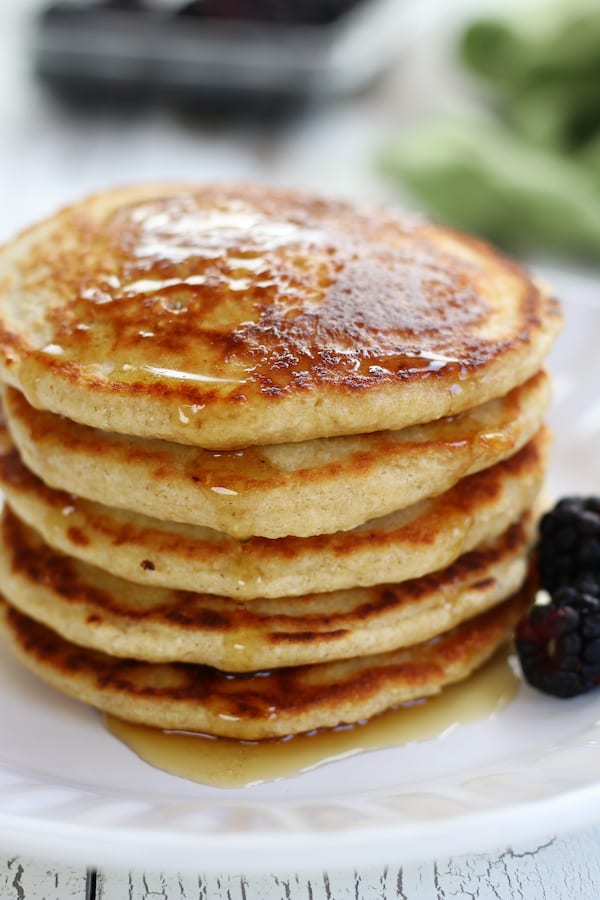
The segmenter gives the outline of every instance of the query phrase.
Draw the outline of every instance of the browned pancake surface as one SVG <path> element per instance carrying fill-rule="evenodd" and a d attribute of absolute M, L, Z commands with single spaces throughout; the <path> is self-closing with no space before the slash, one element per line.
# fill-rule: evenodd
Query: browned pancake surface
<path fill-rule="evenodd" d="M 544 297 L 524 271 L 483 243 L 438 226 L 385 212 L 266 187 L 234 185 L 178 188 L 161 186 L 115 190 L 80 203 L 19 237 L 0 254 L 0 365 L 5 379 L 23 390 L 32 404 L 108 430 L 165 438 L 207 447 L 224 448 L 401 427 L 463 410 L 502 394 L 537 371 L 561 324 L 557 303 Z"/>
<path fill-rule="evenodd" d="M 9 427 L 24 462 L 47 484 L 108 505 L 139 512 L 156 518 L 206 526 L 240 539 L 258 535 L 275 539 L 286 535 L 307 536 L 346 530 L 444 491 L 469 474 L 488 468 L 521 448 L 540 428 L 551 397 L 548 374 L 540 372 L 505 396 L 456 416 L 401 430 L 283 444 L 260 445 L 236 451 L 212 451 L 170 442 L 131 437 L 94 429 L 32 407 L 18 390 L 4 388 L 3 401 Z"/>
<path fill-rule="evenodd" d="M 172 661 L 205 663 L 231 672 L 311 663 L 381 652 L 429 639 L 505 599 L 522 585 L 527 569 L 527 554 L 535 529 L 534 515 L 527 515 L 495 541 L 461 557 L 447 569 L 419 579 L 373 587 L 279 599 L 258 599 L 245 603 L 224 597 L 132 584 L 51 549 L 34 531 L 22 523 L 6 509 L 0 527 L 0 577 L 9 603 L 77 644 L 121 656 L 156 662 Z"/>
<path fill-rule="evenodd" d="M 419 577 L 446 566 L 481 542 L 497 537 L 532 505 L 543 481 L 549 440 L 544 429 L 512 458 L 460 482 L 444 495 L 367 523 L 351 531 L 305 538 L 289 537 L 277 539 L 255 538 L 241 542 L 209 529 L 161 521 L 94 503 L 48 488 L 22 465 L 17 454 L 9 449 L 0 456 L 0 482 L 12 507 L 24 521 L 36 528 L 50 545 L 135 582 L 196 590 L 243 599 L 292 596 Z"/>
<path fill-rule="evenodd" d="M 444 686 L 467 676 L 505 640 L 531 600 L 532 588 L 528 585 L 511 599 L 433 641 L 394 652 L 345 661 L 281 669 L 236 676 L 203 666 L 183 664 L 153 664 L 119 659 L 72 644 L 2 602 L 0 613 L 3 628 L 20 658 L 32 670 L 60 690 L 122 718 L 160 727 L 200 731 L 245 739 L 261 739 L 362 720 L 399 703 L 437 693 Z"/>

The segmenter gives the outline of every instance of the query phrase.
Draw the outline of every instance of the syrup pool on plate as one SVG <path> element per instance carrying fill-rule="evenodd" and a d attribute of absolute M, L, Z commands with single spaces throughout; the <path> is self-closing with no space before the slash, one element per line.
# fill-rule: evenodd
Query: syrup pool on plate
<path fill-rule="evenodd" d="M 386 712 L 366 722 L 277 739 L 258 741 L 240 741 L 197 734 L 161 731 L 105 716 L 109 731 L 152 766 L 178 776 L 207 785 L 224 788 L 239 788 L 293 776 L 356 754 L 438 738 L 457 726 L 491 717 L 509 703 L 516 693 L 520 681 L 511 669 L 506 648 L 468 679 L 448 687 L 439 695 Z"/>

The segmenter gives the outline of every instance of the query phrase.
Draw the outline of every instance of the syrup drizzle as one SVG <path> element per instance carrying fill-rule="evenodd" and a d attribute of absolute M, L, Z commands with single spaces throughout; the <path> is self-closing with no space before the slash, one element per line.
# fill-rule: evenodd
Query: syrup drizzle
<path fill-rule="evenodd" d="M 204 393 L 237 398 L 241 384 L 271 396 L 294 389 L 306 390 L 308 383 L 341 382 L 351 390 L 398 378 L 429 378 L 443 374 L 456 384 L 471 367 L 485 361 L 495 344 L 477 335 L 491 308 L 470 282 L 466 267 L 453 257 L 453 273 L 440 252 L 434 253 L 419 231 L 396 222 L 383 245 L 380 232 L 387 234 L 383 221 L 305 201 L 292 211 L 284 195 L 273 195 L 267 205 L 251 196 L 245 199 L 220 192 L 194 195 L 186 192 L 118 208 L 105 222 L 84 228 L 77 217 L 70 224 L 83 251 L 74 258 L 69 241 L 45 261 L 44 277 L 71 298 L 63 308 L 51 311 L 39 350 L 23 366 L 21 376 L 33 398 L 39 365 L 78 366 L 91 375 L 122 384 L 160 385 L 193 393 L 192 402 L 203 403 Z"/>

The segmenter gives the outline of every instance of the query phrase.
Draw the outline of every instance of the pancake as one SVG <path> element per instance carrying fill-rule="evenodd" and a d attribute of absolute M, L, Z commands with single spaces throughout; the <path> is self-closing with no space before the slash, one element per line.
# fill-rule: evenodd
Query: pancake
<path fill-rule="evenodd" d="M 346 532 L 304 538 L 290 537 L 271 539 L 255 537 L 243 542 L 201 527 L 160 521 L 102 505 L 47 487 L 22 464 L 15 450 L 0 454 L 0 484 L 12 509 L 53 547 L 131 581 L 244 599 L 291 596 L 407 580 L 441 569 L 482 542 L 496 538 L 532 505 L 545 474 L 549 433 L 544 429 L 516 455 L 482 472 L 469 476 L 445 493 Z"/>
<path fill-rule="evenodd" d="M 557 302 L 541 292 L 523 269 L 482 242 L 429 222 L 262 186 L 153 186 L 116 189 L 79 203 L 21 234 L 0 253 L 0 377 L 23 392 L 34 406 L 104 430 L 221 449 L 402 428 L 456 414 L 505 394 L 538 372 L 562 324 Z"/>
<path fill-rule="evenodd" d="M 455 417 L 396 431 L 247 448 L 243 451 L 215 452 L 169 442 L 128 437 L 94 429 L 31 407 L 22 394 L 12 388 L 4 391 L 4 408 L 10 430 L 25 463 L 50 486 L 69 490 L 86 498 L 158 518 L 206 526 L 239 538 L 257 535 L 274 538 L 290 535 L 305 536 L 346 530 L 445 491 L 463 477 L 488 467 L 519 450 L 540 428 L 550 400 L 549 378 L 543 371 L 508 394 Z"/>
<path fill-rule="evenodd" d="M 206 664 L 229 671 L 245 671 L 318 662 L 390 650 L 428 640 L 491 607 L 517 591 L 525 580 L 528 551 L 534 538 L 535 516 L 527 515 L 495 541 L 459 558 L 453 565 L 433 575 L 402 583 L 291 598 L 253 601 L 247 604 L 227 598 L 132 584 L 49 548 L 35 531 L 22 523 L 6 509 L 0 524 L 0 577 L 4 596 L 12 606 L 76 644 L 119 656 L 155 662 L 185 662 Z"/>
<path fill-rule="evenodd" d="M 404 702 L 436 694 L 445 686 L 464 678 L 484 662 L 508 637 L 516 622 L 531 603 L 532 586 L 526 585 L 517 595 L 435 640 L 399 650 L 350 660 L 246 674 L 226 674 L 214 668 L 183 663 L 157 664 L 121 659 L 74 645 L 0 601 L 0 625 L 23 664 L 57 689 L 123 719 L 167 729 L 180 729 L 251 740 L 309 731 L 318 728 L 360 721 Z"/>

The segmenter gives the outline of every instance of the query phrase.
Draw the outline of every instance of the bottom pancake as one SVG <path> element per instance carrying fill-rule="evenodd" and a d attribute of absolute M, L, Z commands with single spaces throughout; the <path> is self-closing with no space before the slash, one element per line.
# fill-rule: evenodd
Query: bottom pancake
<path fill-rule="evenodd" d="M 480 665 L 508 638 L 515 624 L 532 601 L 533 585 L 529 581 L 519 593 L 491 610 L 430 641 L 404 649 L 348 660 L 244 674 L 228 674 L 206 666 L 181 663 L 157 664 L 121 659 L 74 645 L 0 601 L 0 625 L 20 659 L 31 670 L 59 690 L 123 719 L 160 728 L 202 732 L 238 739 L 257 740 L 361 721 L 399 704 L 436 694 L 445 686 L 465 678 Z"/>

